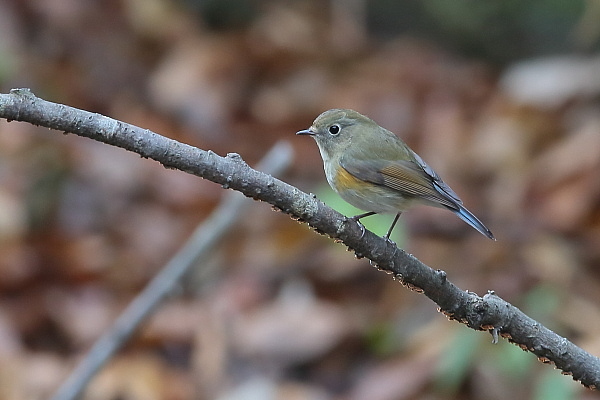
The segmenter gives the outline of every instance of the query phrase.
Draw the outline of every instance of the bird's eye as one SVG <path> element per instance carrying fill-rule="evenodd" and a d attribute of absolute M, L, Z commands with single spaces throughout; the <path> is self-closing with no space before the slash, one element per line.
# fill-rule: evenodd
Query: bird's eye
<path fill-rule="evenodd" d="M 341 129 L 340 125 L 337 124 L 333 124 L 335 125 L 330 126 L 328 130 L 330 134 L 334 136 L 339 134 L 341 130 Z"/>

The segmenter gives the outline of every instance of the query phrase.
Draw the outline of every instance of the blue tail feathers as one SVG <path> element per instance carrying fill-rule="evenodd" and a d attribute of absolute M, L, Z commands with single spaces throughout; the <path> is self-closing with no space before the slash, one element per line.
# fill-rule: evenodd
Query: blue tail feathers
<path fill-rule="evenodd" d="M 490 230 L 473 214 L 469 211 L 461 204 L 458 210 L 452 210 L 455 214 L 472 227 L 487 237 L 493 240 L 496 240 L 494 236 Z"/>

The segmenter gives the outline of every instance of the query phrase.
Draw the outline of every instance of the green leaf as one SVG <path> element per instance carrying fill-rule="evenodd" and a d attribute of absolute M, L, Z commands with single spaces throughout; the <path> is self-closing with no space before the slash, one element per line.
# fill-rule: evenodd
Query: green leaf
<path fill-rule="evenodd" d="M 479 332 L 464 327 L 458 331 L 453 341 L 451 341 L 446 352 L 441 355 L 441 360 L 438 366 L 436 374 L 436 389 L 446 394 L 456 392 L 469 374 L 471 368 L 479 348 L 482 342 L 483 335 Z"/>
<path fill-rule="evenodd" d="M 345 201 L 327 185 L 322 185 L 315 191 L 318 198 L 332 208 L 337 211 L 348 217 L 352 217 L 364 213 L 369 210 L 361 210 L 351 205 Z M 364 225 L 366 229 L 371 231 L 380 236 L 382 236 L 386 234 L 393 221 L 394 216 L 389 214 L 378 214 L 361 219 L 360 222 Z M 400 246 L 406 242 L 406 229 L 401 217 L 393 231 L 390 239 Z"/>
<path fill-rule="evenodd" d="M 581 386 L 577 383 L 567 377 L 563 376 L 553 369 L 548 368 L 543 373 L 536 385 L 532 399 L 537 400 L 567 400 L 576 398 L 576 393 L 581 391 Z"/>

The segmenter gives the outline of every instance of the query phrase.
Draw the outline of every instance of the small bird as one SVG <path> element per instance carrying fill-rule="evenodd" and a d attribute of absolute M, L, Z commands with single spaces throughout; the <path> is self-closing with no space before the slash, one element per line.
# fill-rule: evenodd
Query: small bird
<path fill-rule="evenodd" d="M 343 199 L 354 206 L 367 212 L 351 218 L 358 222 L 361 218 L 380 213 L 396 213 L 395 217 L 385 237 L 389 238 L 402 212 L 418 204 L 423 204 L 450 210 L 472 227 L 490 239 L 496 240 L 491 231 L 474 215 L 466 209 L 458 196 L 421 157 L 412 150 L 398 137 L 369 118 L 355 111 L 347 109 L 331 109 L 320 114 L 315 120 L 310 128 L 297 132 L 296 135 L 310 135 L 315 139 L 324 162 L 324 169 L 328 183 Z"/>

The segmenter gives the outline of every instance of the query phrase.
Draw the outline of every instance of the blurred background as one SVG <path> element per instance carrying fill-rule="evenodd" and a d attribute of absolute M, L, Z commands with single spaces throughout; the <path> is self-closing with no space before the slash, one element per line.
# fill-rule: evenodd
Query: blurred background
<path fill-rule="evenodd" d="M 600 3 L 592 0 L 479 2 L 464 0 L 391 1 L 387 0 L 274 1 L 246 0 L 0 0 L 0 92 L 26 86 L 42 98 L 107 115 L 219 154 L 237 152 L 252 166 L 279 140 L 290 140 L 296 152 L 293 166 L 282 179 L 318 197 L 349 216 L 358 213 L 334 195 L 326 184 L 316 143 L 293 133 L 308 127 L 319 113 L 330 108 L 354 108 L 405 139 L 445 180 L 497 236 L 497 243 L 486 239 L 447 211 L 423 207 L 405 214 L 393 240 L 433 268 L 445 269 L 451 282 L 482 295 L 489 289 L 593 354 L 600 355 L 600 152 Z M 333 399 L 592 399 L 596 395 L 506 341 L 492 346 L 490 335 L 447 320 L 425 296 L 412 292 L 333 242 L 262 203 L 252 203 L 236 226 L 90 385 L 84 399 Z M 228 192 L 219 186 L 110 146 L 22 123 L 0 121 L 0 399 L 47 399 L 99 337 Z M 365 220 L 368 228 L 383 236 L 392 218 L 376 216 Z"/>

